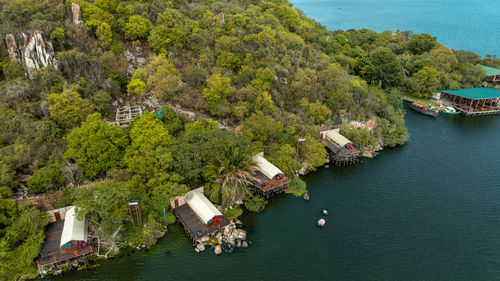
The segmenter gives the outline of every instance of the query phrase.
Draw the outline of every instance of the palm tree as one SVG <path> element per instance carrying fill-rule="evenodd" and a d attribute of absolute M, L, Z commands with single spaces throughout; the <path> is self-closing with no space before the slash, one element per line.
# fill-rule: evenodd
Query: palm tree
<path fill-rule="evenodd" d="M 225 206 L 231 206 L 238 200 L 243 200 L 247 192 L 247 187 L 251 184 L 248 177 L 252 170 L 254 165 L 248 148 L 236 147 L 228 147 L 225 151 L 223 158 L 216 157 L 209 167 L 217 182 L 221 183 L 221 187 L 220 191 L 222 198 L 222 204 Z"/>

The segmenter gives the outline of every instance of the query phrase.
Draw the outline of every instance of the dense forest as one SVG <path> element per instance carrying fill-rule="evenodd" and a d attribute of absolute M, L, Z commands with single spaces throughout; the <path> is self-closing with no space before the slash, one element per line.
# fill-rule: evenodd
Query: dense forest
<path fill-rule="evenodd" d="M 0 0 L 0 34 L 3 39 L 11 33 L 16 38 L 22 33 L 40 32 L 55 50 L 54 63 L 45 67 L 27 69 L 25 65 L 11 60 L 5 39 L 0 52 L 0 279 L 14 279 L 22 275 L 36 276 L 35 260 L 45 237 L 44 228 L 49 221 L 45 213 L 35 206 L 15 203 L 13 195 L 24 183 L 31 194 L 55 195 L 58 199 L 57 207 L 72 205 L 80 207 L 81 215 L 88 214 L 94 235 L 100 238 L 101 256 L 110 257 L 122 246 L 154 243 L 176 219 L 170 211 L 165 218 L 162 210 L 168 207 L 170 198 L 203 185 L 210 200 L 224 207 L 227 215 L 234 218 L 243 212 L 239 204 L 252 211 L 261 211 L 267 203 L 248 189 L 246 176 L 253 164 L 250 159 L 257 152 L 264 151 L 267 158 L 290 176 L 300 169 L 311 171 L 325 163 L 327 152 L 317 138 L 317 127 L 343 127 L 344 131 L 360 148 L 389 147 L 403 144 L 407 138 L 402 101 L 403 94 L 427 99 L 439 89 L 451 89 L 479 86 L 485 74 L 479 64 L 498 67 L 500 60 L 493 56 L 483 58 L 469 51 L 454 51 L 438 43 L 433 36 L 403 31 L 378 33 L 368 30 L 329 31 L 284 0 L 191 1 L 185 0 L 118 1 Z M 117 107 L 128 104 L 140 105 L 145 111 L 127 127 L 112 126 Z M 141 200 L 145 225 L 132 226 L 126 203 L 132 199 Z M 305 187 L 298 177 L 294 176 L 290 192 L 301 196 Z M 374 119 L 376 126 L 372 128 L 349 126 L 354 120 L 362 124 Z M 298 138 L 306 139 L 302 152 L 297 155 L 295 143 Z M 178 108 L 198 114 L 194 120 L 179 112 Z M 79 5 L 82 15 L 75 15 L 74 2 Z M 153 112 L 161 108 L 161 115 Z"/>

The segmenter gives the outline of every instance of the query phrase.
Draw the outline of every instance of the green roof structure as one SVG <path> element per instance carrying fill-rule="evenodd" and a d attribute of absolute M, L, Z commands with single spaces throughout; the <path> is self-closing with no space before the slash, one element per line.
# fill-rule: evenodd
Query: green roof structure
<path fill-rule="evenodd" d="M 500 90 L 495 89 L 491 88 L 468 88 L 470 89 L 448 90 L 442 90 L 441 92 L 447 93 L 449 94 L 458 96 L 470 99 L 483 99 L 496 98 L 500 98 Z"/>
<path fill-rule="evenodd" d="M 487 78 L 489 76 L 495 76 L 500 74 L 500 69 L 495 68 L 482 65 L 481 65 L 484 70 L 485 70 Z"/>

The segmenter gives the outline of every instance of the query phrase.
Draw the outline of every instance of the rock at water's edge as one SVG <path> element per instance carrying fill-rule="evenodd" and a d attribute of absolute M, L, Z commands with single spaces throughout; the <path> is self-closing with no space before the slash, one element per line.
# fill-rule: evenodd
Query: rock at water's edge
<path fill-rule="evenodd" d="M 222 253 L 222 249 L 221 245 L 217 245 L 214 250 L 214 252 L 216 255 L 220 255 Z"/>
<path fill-rule="evenodd" d="M 205 249 L 205 245 L 202 243 L 198 243 L 196 247 L 197 250 L 201 252 L 203 252 Z"/>

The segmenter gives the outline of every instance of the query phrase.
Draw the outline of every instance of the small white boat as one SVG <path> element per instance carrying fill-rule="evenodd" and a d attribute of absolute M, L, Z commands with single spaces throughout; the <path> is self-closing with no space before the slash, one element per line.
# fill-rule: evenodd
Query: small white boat
<path fill-rule="evenodd" d="M 448 106 L 449 107 L 445 107 L 443 111 L 444 113 L 449 114 L 459 114 L 459 110 L 458 112 L 454 107 Z"/>

